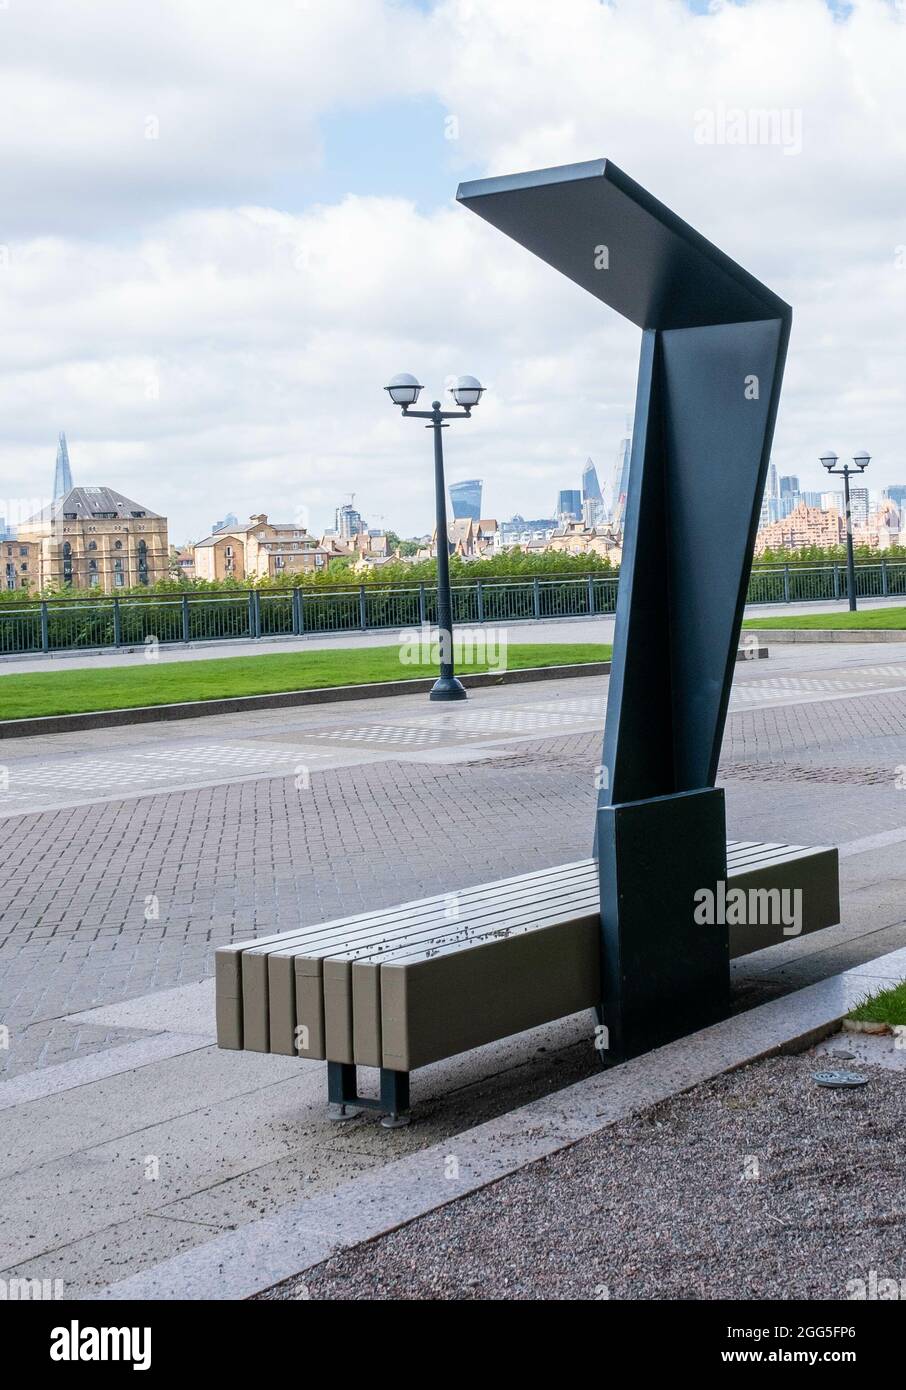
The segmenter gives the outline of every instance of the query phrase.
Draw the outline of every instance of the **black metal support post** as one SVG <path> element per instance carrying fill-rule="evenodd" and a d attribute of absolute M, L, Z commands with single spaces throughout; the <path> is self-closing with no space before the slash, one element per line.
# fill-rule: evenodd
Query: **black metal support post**
<path fill-rule="evenodd" d="M 853 612 L 857 611 L 856 583 L 852 526 L 851 500 L 849 479 L 850 471 L 848 467 L 843 470 L 844 483 L 845 518 L 846 532 L 847 566 L 847 579 L 849 610 Z"/>

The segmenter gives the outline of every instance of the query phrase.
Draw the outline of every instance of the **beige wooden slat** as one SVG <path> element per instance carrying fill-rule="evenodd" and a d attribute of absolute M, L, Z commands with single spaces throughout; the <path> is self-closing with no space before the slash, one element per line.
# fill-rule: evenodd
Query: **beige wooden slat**
<path fill-rule="evenodd" d="M 351 963 L 364 955 L 379 960 L 391 952 L 411 949 L 420 944 L 437 944 L 500 929 L 501 923 L 535 919 L 555 911 L 567 919 L 578 901 L 597 900 L 597 884 L 587 871 L 562 881 L 557 892 L 550 885 L 541 893 L 524 891 L 482 904 L 483 911 L 455 922 L 425 925 L 390 939 L 372 933 L 369 938 L 338 949 L 307 949 L 283 961 L 271 956 L 272 989 L 270 1004 L 271 1051 L 289 1054 L 298 1025 L 307 1027 L 309 1045 L 323 1036 L 328 1058 L 333 1061 L 353 1061 Z M 277 968 L 284 969 L 287 964 L 293 966 L 294 1000 L 281 979 L 275 979 Z M 323 1009 L 323 1019 L 318 1015 L 319 1001 Z"/>

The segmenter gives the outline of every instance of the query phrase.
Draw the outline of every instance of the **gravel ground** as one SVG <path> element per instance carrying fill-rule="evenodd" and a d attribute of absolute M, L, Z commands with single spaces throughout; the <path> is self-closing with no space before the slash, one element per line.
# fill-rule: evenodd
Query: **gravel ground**
<path fill-rule="evenodd" d="M 350 1250 L 261 1296 L 282 1299 L 846 1299 L 848 1280 L 877 1276 L 906 1280 L 906 1092 L 903 1074 L 859 1065 L 871 1082 L 857 1092 L 819 1089 L 811 1079 L 830 1059 L 798 1055 L 759 1062 L 618 1124 L 374 1242 Z"/>

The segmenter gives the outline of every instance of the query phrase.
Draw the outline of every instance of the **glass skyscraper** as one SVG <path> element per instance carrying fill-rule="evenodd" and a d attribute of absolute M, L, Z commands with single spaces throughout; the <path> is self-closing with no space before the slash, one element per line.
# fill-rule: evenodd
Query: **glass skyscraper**
<path fill-rule="evenodd" d="M 558 517 L 578 520 L 582 520 L 582 492 L 577 489 L 567 489 L 559 491 L 557 509 Z"/>
<path fill-rule="evenodd" d="M 55 470 L 53 500 L 58 500 L 66 496 L 72 489 L 73 485 L 65 433 L 61 432 L 59 438 Z"/>
<path fill-rule="evenodd" d="M 449 490 L 454 519 L 470 519 L 476 521 L 481 519 L 482 480 L 471 479 L 450 484 Z"/>
<path fill-rule="evenodd" d="M 582 478 L 582 489 L 583 517 L 587 524 L 592 527 L 602 524 L 606 518 L 606 510 L 596 468 L 592 459 L 588 458 L 583 469 Z"/>

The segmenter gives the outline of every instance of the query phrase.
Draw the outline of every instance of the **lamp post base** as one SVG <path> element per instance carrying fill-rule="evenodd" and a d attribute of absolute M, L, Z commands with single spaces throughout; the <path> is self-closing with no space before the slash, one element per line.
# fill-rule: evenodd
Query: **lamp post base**
<path fill-rule="evenodd" d="M 468 698 L 466 690 L 457 677 L 439 677 L 429 694 L 429 700 L 434 701 L 462 700 Z"/>

